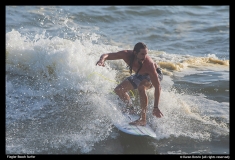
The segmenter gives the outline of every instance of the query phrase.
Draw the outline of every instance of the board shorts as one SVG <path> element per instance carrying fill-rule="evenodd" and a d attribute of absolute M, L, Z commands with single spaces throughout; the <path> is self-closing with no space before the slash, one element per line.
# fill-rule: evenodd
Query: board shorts
<path fill-rule="evenodd" d="M 127 78 L 132 85 L 134 89 L 137 89 L 140 83 L 144 80 L 148 80 L 151 84 L 151 86 L 152 88 L 152 84 L 150 78 L 150 76 L 148 75 L 141 75 L 136 74 L 132 75 L 128 77 Z M 162 81 L 163 77 L 163 75 L 161 69 L 162 68 L 157 68 L 157 72 L 159 80 Z"/>

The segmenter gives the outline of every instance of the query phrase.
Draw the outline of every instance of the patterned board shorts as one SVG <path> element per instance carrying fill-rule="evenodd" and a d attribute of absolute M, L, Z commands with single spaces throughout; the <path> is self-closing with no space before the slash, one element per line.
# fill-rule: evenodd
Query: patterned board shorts
<path fill-rule="evenodd" d="M 134 89 L 137 89 L 139 85 L 142 81 L 146 79 L 147 80 L 152 84 L 150 78 L 150 76 L 148 75 L 143 75 L 134 74 L 134 75 L 129 76 L 131 77 L 127 77 L 127 78 L 132 85 L 133 85 Z M 161 82 L 163 78 L 163 75 L 161 69 L 162 68 L 157 68 L 158 77 Z"/>

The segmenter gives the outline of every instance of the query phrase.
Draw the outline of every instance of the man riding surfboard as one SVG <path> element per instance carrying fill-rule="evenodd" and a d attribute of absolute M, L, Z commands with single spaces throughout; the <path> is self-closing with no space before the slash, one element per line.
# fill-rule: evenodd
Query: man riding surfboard
<path fill-rule="evenodd" d="M 122 101 L 126 103 L 127 107 L 132 107 L 132 103 L 130 97 L 127 92 L 134 89 L 137 89 L 139 93 L 140 99 L 141 112 L 140 119 L 139 119 L 128 124 L 135 125 L 139 125 L 143 126 L 146 125 L 146 114 L 148 103 L 148 99 L 147 95 L 146 90 L 151 88 L 152 86 L 155 88 L 154 95 L 154 105 L 153 109 L 152 114 L 158 118 L 161 118 L 163 115 L 158 107 L 159 103 L 161 89 L 160 82 L 163 77 L 161 70 L 148 54 L 148 48 L 143 42 L 139 42 L 135 45 L 133 50 L 124 50 L 116 52 L 110 53 L 102 54 L 96 65 L 105 66 L 105 60 L 114 60 L 123 59 L 128 65 L 130 70 L 130 74 L 132 74 L 132 70 L 134 70 L 135 74 L 128 77 L 121 82 L 114 90 L 114 91 L 119 97 Z"/>

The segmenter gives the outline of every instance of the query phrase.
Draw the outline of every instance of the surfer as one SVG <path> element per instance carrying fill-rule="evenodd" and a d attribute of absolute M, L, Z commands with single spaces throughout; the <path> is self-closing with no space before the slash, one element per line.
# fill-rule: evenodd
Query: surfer
<path fill-rule="evenodd" d="M 105 60 L 114 60 L 123 59 L 127 64 L 129 68 L 131 76 L 128 77 L 117 86 L 114 91 L 119 97 L 122 101 L 126 103 L 127 107 L 134 109 L 133 108 L 132 103 L 130 97 L 127 92 L 134 89 L 138 90 L 140 98 L 140 102 L 141 112 L 140 119 L 139 119 L 128 124 L 135 125 L 139 125 L 143 126 L 146 125 L 146 113 L 147 109 L 148 101 L 146 90 L 150 89 L 152 86 L 155 88 L 154 95 L 154 105 L 153 109 L 152 114 L 158 118 L 161 118 L 163 115 L 160 110 L 158 105 L 159 105 L 160 94 L 161 90 L 160 82 L 163 77 L 161 70 L 155 62 L 149 57 L 148 52 L 148 48 L 143 42 L 139 42 L 135 45 L 133 50 L 124 50 L 116 52 L 110 53 L 102 54 L 96 65 L 105 66 Z M 132 69 L 136 73 L 132 75 Z"/>

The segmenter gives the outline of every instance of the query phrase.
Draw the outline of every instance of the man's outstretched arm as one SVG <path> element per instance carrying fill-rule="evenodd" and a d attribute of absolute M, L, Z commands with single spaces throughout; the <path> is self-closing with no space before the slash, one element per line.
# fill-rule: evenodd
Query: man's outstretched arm
<path fill-rule="evenodd" d="M 105 66 L 105 64 L 104 64 L 106 60 L 110 60 L 125 59 L 127 56 L 127 51 L 125 50 L 123 51 L 116 52 L 110 53 L 108 53 L 102 54 L 100 58 L 96 64 L 97 65 L 101 66 Z"/>

